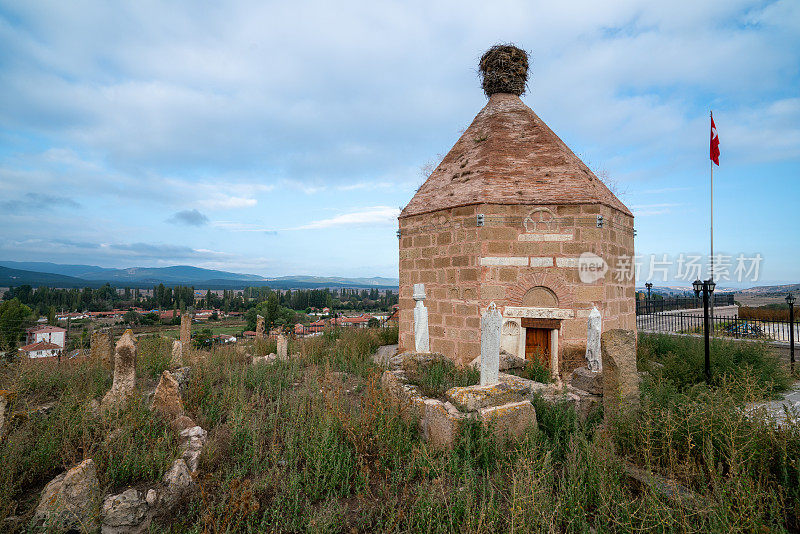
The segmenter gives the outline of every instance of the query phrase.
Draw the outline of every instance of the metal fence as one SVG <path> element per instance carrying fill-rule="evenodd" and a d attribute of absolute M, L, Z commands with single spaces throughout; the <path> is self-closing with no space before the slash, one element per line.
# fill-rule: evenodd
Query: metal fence
<path fill-rule="evenodd" d="M 636 301 L 636 315 L 647 315 L 655 313 L 660 313 L 677 310 L 703 308 L 703 298 L 697 298 L 693 297 L 673 297 L 661 299 L 645 299 Z M 714 294 L 714 306 L 729 306 L 735 304 L 733 292 L 724 294 Z"/>
<path fill-rule="evenodd" d="M 779 321 L 744 319 L 734 316 L 720 316 L 716 315 L 710 318 L 711 326 L 711 336 L 718 337 L 771 341 L 788 342 L 791 325 L 788 321 Z M 637 317 L 637 327 L 639 332 L 656 333 L 689 334 L 703 334 L 703 312 L 697 312 L 693 313 L 671 312 L 669 313 L 655 313 L 647 315 L 641 315 Z M 800 323 L 794 322 L 795 340 L 800 339 L 799 331 Z"/>

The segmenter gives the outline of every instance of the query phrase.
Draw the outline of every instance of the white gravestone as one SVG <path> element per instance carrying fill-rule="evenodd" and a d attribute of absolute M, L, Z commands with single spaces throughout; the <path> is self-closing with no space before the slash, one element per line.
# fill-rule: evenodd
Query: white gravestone
<path fill-rule="evenodd" d="M 499 368 L 502 316 L 498 310 L 493 301 L 481 318 L 481 355 L 480 378 L 480 385 L 483 386 L 495 384 L 499 382 Z"/>
<path fill-rule="evenodd" d="M 413 329 L 415 341 L 415 352 L 430 352 L 429 332 L 428 323 L 428 311 L 423 302 L 426 297 L 424 284 L 420 283 L 414 285 L 412 298 L 416 301 L 414 312 L 414 322 Z"/>
<path fill-rule="evenodd" d="M 601 342 L 601 327 L 602 321 L 600 311 L 594 306 L 588 317 L 587 336 L 587 347 L 586 351 L 587 367 L 590 371 L 597 372 L 602 371 Z"/>

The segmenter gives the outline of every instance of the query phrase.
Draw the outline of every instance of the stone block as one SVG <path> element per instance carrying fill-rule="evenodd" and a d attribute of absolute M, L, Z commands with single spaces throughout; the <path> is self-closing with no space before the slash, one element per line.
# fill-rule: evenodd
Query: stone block
<path fill-rule="evenodd" d="M 445 394 L 447 399 L 462 411 L 475 411 L 485 407 L 494 406 L 525 400 L 530 395 L 531 389 L 529 385 L 524 383 L 506 379 L 494 384 L 483 386 L 479 385 L 462 387 L 455 387 L 448 390 Z"/>
<path fill-rule="evenodd" d="M 636 331 L 614 329 L 601 333 L 601 344 L 603 376 L 603 399 L 606 416 L 613 416 L 622 409 L 638 405 L 639 397 L 639 377 L 636 365 Z"/>
<path fill-rule="evenodd" d="M 578 389 L 594 395 L 602 395 L 603 391 L 603 376 L 601 372 L 595 372 L 591 371 L 585 367 L 579 367 L 573 371 L 570 382 L 572 386 Z"/>
<path fill-rule="evenodd" d="M 529 400 L 522 401 L 484 408 L 479 411 L 479 418 L 485 427 L 491 429 L 495 439 L 501 441 L 520 438 L 525 433 L 528 428 L 537 428 L 536 414 L 534 408 Z"/>
<path fill-rule="evenodd" d="M 424 401 L 424 415 L 422 422 L 423 437 L 433 447 L 439 449 L 451 449 L 459 433 L 461 425 L 465 419 L 464 415 L 460 413 L 451 405 L 435 399 L 426 398 Z"/>
<path fill-rule="evenodd" d="M 480 266 L 528 266 L 529 260 L 527 256 L 511 256 L 503 257 L 488 256 L 480 258 Z"/>

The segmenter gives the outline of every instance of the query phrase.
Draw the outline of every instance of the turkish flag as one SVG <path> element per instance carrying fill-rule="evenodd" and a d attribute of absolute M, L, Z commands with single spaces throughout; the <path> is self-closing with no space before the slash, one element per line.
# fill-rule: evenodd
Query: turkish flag
<path fill-rule="evenodd" d="M 719 143 L 719 139 L 716 127 L 713 118 L 713 113 L 711 116 L 710 150 L 710 159 L 719 167 L 719 158 L 720 154 Z"/>

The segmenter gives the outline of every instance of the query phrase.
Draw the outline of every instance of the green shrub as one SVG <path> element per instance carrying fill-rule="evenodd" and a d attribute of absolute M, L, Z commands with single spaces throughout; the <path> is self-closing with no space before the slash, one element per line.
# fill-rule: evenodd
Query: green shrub
<path fill-rule="evenodd" d="M 428 365 L 422 366 L 418 375 L 410 377 L 409 382 L 419 387 L 424 396 L 436 398 L 442 398 L 446 391 L 453 387 L 464 387 L 478 384 L 480 380 L 480 371 L 472 367 L 458 367 L 449 359 L 435 360 Z"/>
<path fill-rule="evenodd" d="M 792 381 L 787 369 L 782 365 L 778 356 L 765 343 L 735 341 L 722 339 L 712 339 L 710 350 L 711 360 L 712 381 L 714 385 L 720 386 L 726 383 L 741 383 L 742 379 L 753 379 L 768 397 L 790 388 Z M 705 360 L 703 339 L 697 337 L 643 334 L 639 336 L 638 351 L 638 360 L 641 368 L 658 375 L 673 383 L 679 391 L 683 391 L 705 381 Z M 661 366 L 653 366 L 651 362 L 656 362 Z"/>
<path fill-rule="evenodd" d="M 525 367 L 521 369 L 514 369 L 507 371 L 511 374 L 533 381 L 543 383 L 548 383 L 552 382 L 552 376 L 550 370 L 537 358 L 527 361 Z"/>

